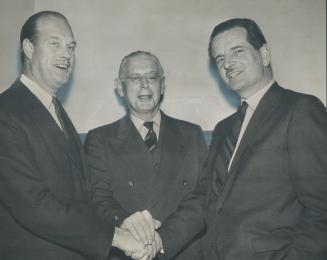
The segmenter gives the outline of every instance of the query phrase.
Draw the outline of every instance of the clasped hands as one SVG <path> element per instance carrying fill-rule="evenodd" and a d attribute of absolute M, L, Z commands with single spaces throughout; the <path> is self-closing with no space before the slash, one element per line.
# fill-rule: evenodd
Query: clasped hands
<path fill-rule="evenodd" d="M 163 249 L 161 238 L 156 230 L 160 228 L 161 222 L 153 218 L 152 217 L 148 210 L 142 210 L 134 213 L 124 220 L 119 229 L 123 233 L 125 238 L 123 246 L 118 246 L 126 255 L 138 260 L 149 260 L 154 258 L 158 252 Z"/>

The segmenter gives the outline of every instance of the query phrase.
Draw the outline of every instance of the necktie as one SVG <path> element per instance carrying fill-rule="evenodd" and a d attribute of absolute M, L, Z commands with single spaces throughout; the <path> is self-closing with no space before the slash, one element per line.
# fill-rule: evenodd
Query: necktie
<path fill-rule="evenodd" d="M 225 139 L 225 140 L 222 145 L 222 152 L 220 153 L 223 164 L 224 173 L 219 173 L 222 183 L 226 180 L 228 171 L 228 167 L 234 151 L 236 146 L 239 135 L 245 115 L 248 105 L 244 100 L 235 115 L 235 119 L 234 121 L 230 132 Z"/>
<path fill-rule="evenodd" d="M 53 96 L 52 101 L 52 102 L 54 106 L 55 112 L 61 126 L 63 132 L 67 138 L 68 140 L 68 127 L 66 123 L 65 124 L 64 114 L 62 106 L 59 101 L 55 96 Z"/>
<path fill-rule="evenodd" d="M 144 141 L 146 145 L 150 151 L 157 145 L 157 138 L 156 134 L 153 129 L 153 122 L 144 122 L 144 126 L 148 129 L 148 131 L 144 139 Z"/>

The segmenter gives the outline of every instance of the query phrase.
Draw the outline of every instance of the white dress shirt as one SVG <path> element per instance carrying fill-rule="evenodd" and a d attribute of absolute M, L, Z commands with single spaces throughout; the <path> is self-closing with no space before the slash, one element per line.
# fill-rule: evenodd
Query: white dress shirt
<path fill-rule="evenodd" d="M 143 120 L 139 118 L 138 118 L 131 113 L 130 112 L 130 116 L 131 120 L 142 138 L 144 141 L 144 139 L 148 132 L 148 128 L 144 126 L 144 122 L 147 122 Z M 161 114 L 159 110 L 154 116 L 151 121 L 153 121 L 153 129 L 157 137 L 157 140 L 159 140 L 160 127 L 161 121 Z"/>
<path fill-rule="evenodd" d="M 241 102 L 247 101 L 248 106 L 241 128 L 237 142 L 237 143 L 230 161 L 229 163 L 228 170 L 229 171 L 233 160 L 240 143 L 246 129 L 249 123 L 249 122 L 253 115 L 259 103 L 266 92 L 267 92 L 274 82 L 273 78 L 267 85 L 260 89 L 248 98 L 246 99 L 241 99 Z"/>
<path fill-rule="evenodd" d="M 34 95 L 35 95 L 49 112 L 57 124 L 60 128 L 62 131 L 62 128 L 59 120 L 56 115 L 54 106 L 52 102 L 52 100 L 53 96 L 43 89 L 33 81 L 25 75 L 21 73 L 20 80 Z"/>

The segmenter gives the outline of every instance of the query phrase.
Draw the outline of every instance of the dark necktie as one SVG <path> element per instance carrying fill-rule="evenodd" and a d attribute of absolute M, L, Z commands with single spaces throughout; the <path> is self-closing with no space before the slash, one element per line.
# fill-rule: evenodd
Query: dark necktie
<path fill-rule="evenodd" d="M 63 132 L 67 138 L 67 139 L 69 138 L 68 131 L 68 126 L 66 122 L 65 124 L 64 114 L 62 106 L 59 101 L 54 95 L 52 101 L 52 102 L 54 106 L 55 112 L 61 126 L 61 128 Z"/>
<path fill-rule="evenodd" d="M 150 151 L 157 145 L 157 138 L 156 134 L 153 129 L 153 122 L 144 122 L 144 126 L 148 129 L 148 131 L 144 139 L 144 141 L 146 145 Z"/>
<path fill-rule="evenodd" d="M 234 151 L 236 146 L 237 142 L 245 115 L 248 105 L 244 100 L 235 115 L 235 119 L 234 121 L 230 132 L 225 139 L 225 140 L 222 145 L 222 152 L 220 153 L 223 164 L 223 168 L 224 170 L 222 174 L 220 171 L 219 175 L 223 183 L 226 179 L 228 174 L 228 167 Z"/>

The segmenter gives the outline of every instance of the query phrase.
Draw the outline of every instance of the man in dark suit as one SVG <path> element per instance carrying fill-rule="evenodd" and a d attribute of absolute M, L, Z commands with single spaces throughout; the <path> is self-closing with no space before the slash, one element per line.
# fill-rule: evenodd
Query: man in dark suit
<path fill-rule="evenodd" d="M 85 144 L 94 183 L 94 203 L 103 216 L 110 217 L 114 210 L 117 226 L 128 228 L 136 238 L 152 248 L 154 252 L 152 256 L 163 247 L 163 253 L 159 256 L 169 259 L 202 259 L 201 244 L 197 236 L 203 227 L 202 202 L 204 190 L 195 190 L 195 185 L 201 178 L 199 174 L 205 159 L 207 149 L 199 126 L 167 116 L 160 109 L 160 103 L 164 94 L 165 84 L 164 71 L 157 57 L 148 52 L 138 51 L 125 56 L 121 64 L 117 81 L 117 93 L 124 98 L 129 113 L 116 122 L 92 130 L 88 133 Z M 112 259 L 123 259 L 116 254 Z M 156 232 L 155 230 L 161 223 L 161 228 Z"/>
<path fill-rule="evenodd" d="M 255 22 L 249 19 L 232 19 L 217 25 L 211 35 L 209 49 L 210 55 L 216 64 L 219 75 L 226 84 L 241 97 L 242 105 L 238 112 L 219 122 L 215 128 L 206 166 L 206 170 L 212 174 L 212 179 L 205 205 L 205 215 L 208 228 L 204 243 L 206 259 L 242 260 L 271 259 L 311 259 L 320 260 L 327 258 L 327 118 L 323 104 L 315 97 L 284 89 L 274 81 L 270 61 L 270 51 L 263 34 Z"/>
<path fill-rule="evenodd" d="M 75 42 L 69 23 L 63 15 L 56 12 L 44 11 L 31 16 L 22 27 L 20 40 L 23 60 L 23 73 L 10 88 L 0 95 L 0 259 L 5 260 L 60 260 L 107 259 L 111 245 L 117 246 L 140 257 L 148 253 L 143 244 L 135 240 L 129 232 L 115 227 L 113 223 L 96 214 L 90 203 L 90 187 L 88 171 L 86 167 L 82 146 L 77 133 L 67 115 L 55 96 L 56 91 L 67 82 L 73 69 Z"/>

